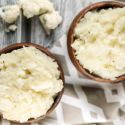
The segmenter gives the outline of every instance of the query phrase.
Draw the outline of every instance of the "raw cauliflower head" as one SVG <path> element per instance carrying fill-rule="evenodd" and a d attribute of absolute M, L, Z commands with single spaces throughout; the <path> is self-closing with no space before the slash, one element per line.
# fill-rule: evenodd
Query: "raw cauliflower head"
<path fill-rule="evenodd" d="M 54 29 L 61 23 L 62 19 L 62 18 L 57 11 L 53 11 L 52 13 L 48 13 L 40 16 L 40 20 L 43 25 L 43 26 L 47 32 L 52 29 Z"/>
<path fill-rule="evenodd" d="M 0 16 L 5 22 L 10 24 L 15 22 L 19 16 L 20 14 L 20 9 L 18 5 L 9 5 L 7 6 L 1 7 L 0 10 Z"/>
<path fill-rule="evenodd" d="M 30 18 L 34 16 L 39 15 L 44 13 L 53 11 L 54 9 L 53 5 L 50 1 L 46 0 L 20 0 L 19 3 L 20 6 L 23 10 L 24 17 L 25 16 L 28 18 Z"/>

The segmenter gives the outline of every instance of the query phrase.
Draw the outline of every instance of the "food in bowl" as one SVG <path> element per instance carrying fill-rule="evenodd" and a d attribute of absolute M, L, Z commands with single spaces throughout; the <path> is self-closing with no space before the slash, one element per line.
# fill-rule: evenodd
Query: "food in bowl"
<path fill-rule="evenodd" d="M 74 32 L 74 40 L 72 44 L 72 48 L 74 49 L 75 55 L 80 64 L 92 74 L 94 74 L 102 78 L 107 79 L 114 80 L 118 77 L 125 74 L 125 46 L 125 7 L 121 8 L 113 8 L 96 10 L 90 11 L 85 14 L 85 15 L 76 26 Z"/>
<path fill-rule="evenodd" d="M 63 87 L 63 82 L 60 78 L 60 72 L 58 68 L 58 64 L 53 59 L 34 47 L 25 47 L 15 50 L 12 51 L 12 52 L 0 55 L 0 107 L 0 111 L 4 118 L 9 120 L 16 121 L 23 123 L 28 121 L 29 119 L 33 118 L 35 119 L 45 114 L 50 108 L 53 104 L 54 102 L 54 98 L 57 96 L 58 92 L 62 91 Z"/>

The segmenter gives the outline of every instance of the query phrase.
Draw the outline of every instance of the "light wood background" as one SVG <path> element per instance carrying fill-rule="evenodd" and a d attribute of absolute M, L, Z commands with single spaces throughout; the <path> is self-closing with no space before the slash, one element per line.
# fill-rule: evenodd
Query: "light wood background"
<path fill-rule="evenodd" d="M 81 6 L 85 4 L 84 3 L 82 0 L 51 0 L 54 4 L 55 7 L 60 13 L 63 18 L 63 21 L 61 25 L 55 30 L 51 32 L 50 36 L 47 36 L 44 31 L 38 17 L 35 17 L 31 19 L 27 19 L 21 15 L 17 22 L 18 28 L 16 32 L 6 33 L 5 31 L 6 25 L 0 18 L 0 46 L 1 48 L 13 43 L 20 42 L 31 42 L 36 43 L 42 45 L 43 45 L 46 47 L 50 47 L 54 42 L 58 41 L 59 37 L 64 33 L 66 33 L 68 26 L 70 23 L 72 19 L 72 15 L 73 15 L 82 7 L 77 6 L 78 3 L 81 2 Z M 0 6 L 8 5 L 9 4 L 13 4 L 17 3 L 18 0 L 0 0 Z"/>
<path fill-rule="evenodd" d="M 6 33 L 5 31 L 6 25 L 0 18 L 0 48 L 4 47 L 10 44 L 18 42 L 31 42 L 39 44 L 44 46 L 45 47 L 50 47 L 54 44 L 52 43 L 58 42 L 59 39 L 62 35 L 67 33 L 69 26 L 71 23 L 75 15 L 85 6 L 89 4 L 92 2 L 101 1 L 99 0 L 51 0 L 54 4 L 55 7 L 60 13 L 63 18 L 63 22 L 62 23 L 57 29 L 51 32 L 50 36 L 47 36 L 44 31 L 38 17 L 35 17 L 31 19 L 26 19 L 25 17 L 21 16 L 20 17 L 16 23 L 17 23 L 18 28 L 16 32 Z M 8 5 L 9 4 L 13 4 L 17 3 L 18 0 L 0 0 L 0 6 Z"/>

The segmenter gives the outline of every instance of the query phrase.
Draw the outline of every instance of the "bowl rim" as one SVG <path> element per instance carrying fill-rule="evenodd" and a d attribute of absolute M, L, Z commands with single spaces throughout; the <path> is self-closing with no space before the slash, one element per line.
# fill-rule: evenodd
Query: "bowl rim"
<path fill-rule="evenodd" d="M 11 52 L 11 51 L 25 47 L 29 47 L 32 46 L 39 50 L 51 58 L 55 60 L 54 61 L 58 64 L 58 68 L 60 72 L 60 78 L 63 82 L 63 89 L 58 93 L 57 94 L 56 100 L 55 98 L 53 105 L 52 103 L 52 105 L 46 113 L 46 114 L 43 115 L 35 119 L 33 118 L 32 120 L 32 118 L 27 121 L 22 123 L 23 124 L 35 123 L 43 119 L 48 116 L 51 112 L 54 112 L 52 111 L 56 108 L 60 101 L 62 97 L 64 92 L 65 82 L 63 70 L 61 66 L 59 61 L 58 60 L 48 49 L 43 47 L 43 46 L 37 44 L 31 43 L 21 42 L 23 43 L 15 43 L 8 46 L 0 50 L 0 55 L 3 54 Z M 8 120 L 13 123 L 21 123 L 18 121 Z M 0 114 L 1 116 L 3 115 L 1 114 Z M 3 116 L 2 118 L 4 119 Z"/>
<path fill-rule="evenodd" d="M 92 4 L 91 4 L 80 11 L 76 16 L 72 22 L 69 29 L 67 37 L 67 47 L 69 56 L 71 60 L 71 61 L 78 71 L 83 75 L 89 78 L 98 82 L 107 83 L 117 83 L 122 81 L 125 80 L 125 75 L 122 75 L 116 78 L 116 80 L 105 79 L 90 73 L 89 71 L 82 66 L 76 58 L 75 54 L 75 50 L 71 47 L 71 43 L 72 44 L 74 40 L 74 35 L 73 37 L 74 30 L 77 24 L 80 20 L 80 19 L 84 17 L 87 12 L 90 11 L 101 8 L 102 8 L 108 7 L 106 8 L 115 7 L 117 8 L 118 7 L 122 8 L 125 7 L 125 2 L 115 1 L 101 1 L 103 2 L 99 2 Z"/>

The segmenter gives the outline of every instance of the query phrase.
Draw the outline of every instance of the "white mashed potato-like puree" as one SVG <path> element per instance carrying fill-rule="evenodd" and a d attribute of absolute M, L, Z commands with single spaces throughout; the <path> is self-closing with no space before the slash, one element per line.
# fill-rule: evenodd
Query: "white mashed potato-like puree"
<path fill-rule="evenodd" d="M 9 120 L 13 120 L 21 122 L 25 122 L 29 119 L 32 118 L 36 118 L 45 114 L 52 105 L 54 102 L 54 97 L 55 97 L 57 93 L 61 91 L 63 87 L 63 82 L 60 78 L 60 72 L 58 69 L 58 64 L 51 58 L 39 50 L 33 47 L 23 47 L 23 48 L 12 51 L 11 53 L 3 54 L 0 57 L 0 111 L 4 118 Z"/>
<path fill-rule="evenodd" d="M 74 37 L 75 39 L 72 45 L 72 47 L 75 51 L 76 57 L 84 68 L 89 70 L 89 72 L 97 75 L 101 77 L 102 78 L 113 80 L 122 75 L 125 74 L 125 8 L 110 8 L 108 9 L 102 9 L 99 11 L 94 10 L 87 13 L 85 15 L 80 21 L 77 25 L 74 32 Z"/>

